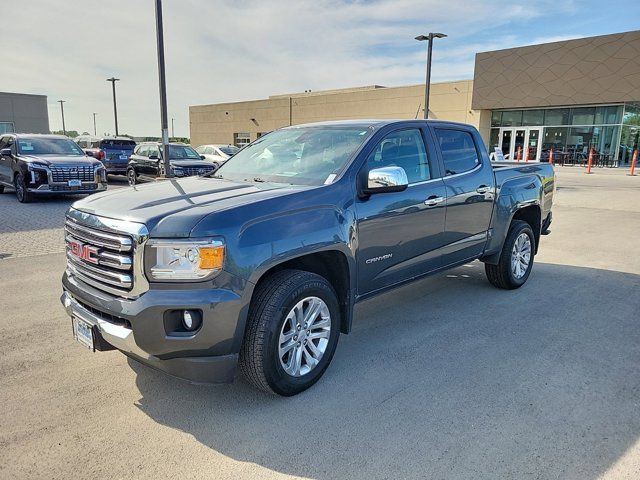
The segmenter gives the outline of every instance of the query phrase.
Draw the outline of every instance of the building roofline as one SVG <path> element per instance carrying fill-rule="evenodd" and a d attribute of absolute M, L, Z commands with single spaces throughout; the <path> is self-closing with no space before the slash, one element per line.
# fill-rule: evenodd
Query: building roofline
<path fill-rule="evenodd" d="M 18 92 L 8 92 L 0 91 L 0 95 L 4 95 L 21 96 L 25 96 L 40 97 L 47 98 L 47 95 L 43 94 L 20 93 Z"/>

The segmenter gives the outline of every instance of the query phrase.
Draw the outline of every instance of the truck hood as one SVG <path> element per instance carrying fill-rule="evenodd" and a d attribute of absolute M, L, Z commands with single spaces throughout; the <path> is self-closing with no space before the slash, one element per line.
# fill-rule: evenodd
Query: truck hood
<path fill-rule="evenodd" d="M 203 218 L 212 213 L 259 201 L 294 193 L 311 187 L 266 183 L 253 183 L 237 182 L 229 180 L 203 177 L 190 177 L 182 179 L 163 180 L 147 184 L 107 191 L 89 196 L 74 203 L 72 208 L 99 216 L 142 223 L 146 225 L 152 237 L 187 237 L 196 224 Z"/>

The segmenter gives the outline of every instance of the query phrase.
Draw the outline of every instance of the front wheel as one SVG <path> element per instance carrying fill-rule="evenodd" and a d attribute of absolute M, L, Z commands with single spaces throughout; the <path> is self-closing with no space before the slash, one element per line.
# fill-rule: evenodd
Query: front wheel
<path fill-rule="evenodd" d="M 498 288 L 505 289 L 515 289 L 521 287 L 527 280 L 529 276 L 533 265 L 535 246 L 535 238 L 532 230 L 529 224 L 520 220 L 514 220 L 511 225 L 506 239 L 497 265 L 485 264 L 485 270 L 487 277 L 491 284 Z"/>
<path fill-rule="evenodd" d="M 4 193 L 4 191 L 5 187 L 2 185 L 0 185 L 0 194 Z"/>
<path fill-rule="evenodd" d="M 127 170 L 127 177 L 129 185 L 133 186 L 136 185 L 137 181 L 137 177 L 136 173 L 134 169 L 131 168 Z"/>
<path fill-rule="evenodd" d="M 15 177 L 14 184 L 17 198 L 20 203 L 28 203 L 32 201 L 32 196 L 30 192 L 28 192 L 27 187 L 26 181 L 24 176 L 22 173 L 18 173 Z"/>
<path fill-rule="evenodd" d="M 264 391 L 285 396 L 292 396 L 307 389 L 320 379 L 331 361 L 338 342 L 340 323 L 340 313 L 336 293 L 328 281 L 323 277 L 313 273 L 299 270 L 282 270 L 265 279 L 257 288 L 250 308 L 244 341 L 241 349 L 239 364 L 241 373 L 254 386 Z"/>

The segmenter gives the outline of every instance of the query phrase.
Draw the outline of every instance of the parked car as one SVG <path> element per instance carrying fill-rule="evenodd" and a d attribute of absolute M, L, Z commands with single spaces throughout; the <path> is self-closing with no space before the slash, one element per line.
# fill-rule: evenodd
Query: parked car
<path fill-rule="evenodd" d="M 104 164 L 108 174 L 126 175 L 129 159 L 135 148 L 137 142 L 127 137 L 105 137 L 79 136 L 75 140 L 84 150 L 89 155 L 99 160 Z"/>
<path fill-rule="evenodd" d="M 162 144 L 157 142 L 145 142 L 138 145 L 131 156 L 127 168 L 127 175 L 130 185 L 134 185 L 142 181 L 148 181 L 153 180 L 164 172 L 164 166 L 162 152 Z M 207 174 L 215 170 L 215 168 L 211 163 L 204 160 L 191 146 L 180 143 L 169 143 L 170 164 L 174 176 L 179 177 L 183 177 Z"/>
<path fill-rule="evenodd" d="M 210 383 L 233 381 L 237 368 L 256 388 L 289 396 L 307 389 L 322 376 L 332 359 L 340 333 L 350 333 L 355 303 L 416 279 L 479 259 L 484 263 L 489 282 L 500 289 L 515 289 L 527 282 L 542 235 L 548 233 L 556 175 L 550 164 L 490 163 L 482 138 L 474 127 L 457 123 L 419 120 L 363 121 L 321 123 L 289 127 L 269 133 L 235 155 L 213 175 L 158 183 L 143 189 L 126 189 L 76 202 L 66 215 L 68 257 L 61 300 L 72 320 L 75 338 L 93 350 L 119 349 L 131 358 L 191 382 Z"/>
<path fill-rule="evenodd" d="M 228 144 L 228 145 L 211 144 L 209 145 L 203 145 L 199 146 L 195 149 L 199 154 L 203 155 L 205 160 L 212 162 L 216 169 L 223 164 L 233 155 L 241 149 L 233 145 Z"/>
<path fill-rule="evenodd" d="M 105 168 L 101 162 L 86 155 L 74 141 L 65 136 L 53 135 L 19 134 L 10 133 L 0 136 L 0 194 L 7 187 L 14 187 L 19 201 L 23 203 L 30 202 L 36 195 L 68 193 L 79 194 L 99 192 L 107 188 Z"/>

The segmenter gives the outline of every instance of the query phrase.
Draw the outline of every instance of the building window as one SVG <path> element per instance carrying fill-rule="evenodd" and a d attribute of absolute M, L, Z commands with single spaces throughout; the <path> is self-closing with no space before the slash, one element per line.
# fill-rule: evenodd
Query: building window
<path fill-rule="evenodd" d="M 14 133 L 15 131 L 15 127 L 13 122 L 0 122 L 0 134 L 9 133 Z"/>
<path fill-rule="evenodd" d="M 622 121 L 622 105 L 615 105 L 617 106 L 596 107 L 595 122 L 596 125 L 603 124 L 620 124 Z"/>
<path fill-rule="evenodd" d="M 568 125 L 569 123 L 570 109 L 566 108 L 562 109 L 550 109 L 545 111 L 545 118 L 544 125 L 554 126 L 555 125 Z"/>
<path fill-rule="evenodd" d="M 251 142 L 249 133 L 234 133 L 234 143 L 237 147 L 241 148 L 247 145 Z"/>
<path fill-rule="evenodd" d="M 593 125 L 595 117 L 595 107 L 584 107 L 582 108 L 575 108 L 571 109 L 571 125 Z"/>
<path fill-rule="evenodd" d="M 544 121 L 544 110 L 524 110 L 523 115 L 522 126 L 538 126 L 543 125 Z"/>
<path fill-rule="evenodd" d="M 502 115 L 502 126 L 522 126 L 522 116 L 523 110 L 517 110 L 515 111 L 504 111 Z"/>
<path fill-rule="evenodd" d="M 494 110 L 493 112 L 492 110 L 491 126 L 494 127 L 498 127 L 502 125 L 502 114 L 503 112 L 498 110 Z"/>

